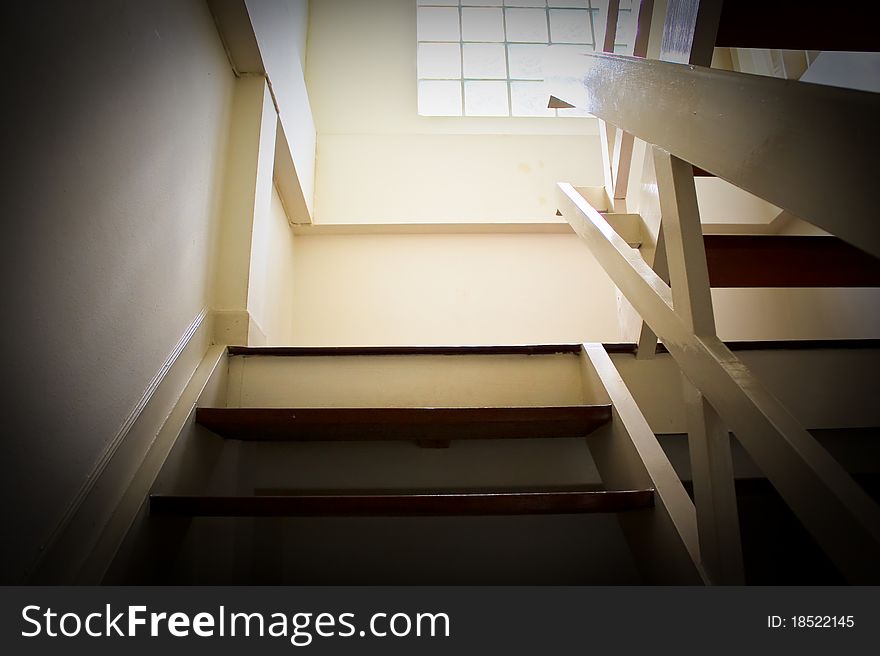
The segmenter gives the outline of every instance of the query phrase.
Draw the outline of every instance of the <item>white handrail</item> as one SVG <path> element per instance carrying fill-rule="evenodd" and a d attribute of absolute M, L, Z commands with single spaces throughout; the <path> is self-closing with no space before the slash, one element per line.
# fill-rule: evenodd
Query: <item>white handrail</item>
<path fill-rule="evenodd" d="M 585 109 L 599 118 L 716 175 L 804 219 L 873 254 L 880 256 L 880 222 L 873 220 L 876 210 L 873 161 L 880 146 L 877 118 L 880 114 L 880 94 L 831 87 L 619 55 L 592 53 L 584 56 Z"/>

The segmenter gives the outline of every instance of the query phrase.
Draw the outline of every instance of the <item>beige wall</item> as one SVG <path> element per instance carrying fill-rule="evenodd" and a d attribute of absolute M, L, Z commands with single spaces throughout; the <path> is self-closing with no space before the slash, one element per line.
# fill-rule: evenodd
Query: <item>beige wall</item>
<path fill-rule="evenodd" d="M 273 186 L 269 210 L 255 217 L 253 235 L 248 301 L 248 309 L 261 334 L 261 338 L 268 344 L 282 344 L 288 341 L 292 332 L 293 316 L 293 281 L 297 278 L 294 269 L 294 236 L 277 191 Z"/>
<path fill-rule="evenodd" d="M 301 345 L 487 344 L 604 341 L 634 341 L 635 335 L 621 329 L 616 289 L 580 239 L 571 234 L 385 234 L 297 235 L 293 280 L 293 329 L 285 343 Z M 715 289 L 712 294 L 720 337 L 728 340 L 880 337 L 880 289 Z"/>
<path fill-rule="evenodd" d="M 576 236 L 563 234 L 404 235 L 396 234 L 330 236 L 297 236 L 294 276 L 294 322 L 291 343 L 304 345 L 465 344 L 541 343 L 615 340 L 618 334 L 613 286 Z"/>
<path fill-rule="evenodd" d="M 10 346 L 5 363 L 7 385 L 2 395 L 4 416 L 2 482 L 4 539 L 0 542 L 0 580 L 17 580 L 30 564 L 182 335 L 210 301 L 213 243 L 224 159 L 233 76 L 205 2 L 167 0 L 154 2 L 54 3 L 51 9 L 19 3 L 10 32 L 19 36 L 15 61 L 8 71 L 4 105 L 3 138 L 7 188 L 1 276 L 6 284 L 3 342 Z"/>
<path fill-rule="evenodd" d="M 315 222 L 495 221 L 552 219 L 556 208 L 552 200 L 555 181 L 566 180 L 578 185 L 602 185 L 601 158 L 593 119 L 543 119 L 447 118 L 418 116 L 416 104 L 416 3 L 410 0 L 315 0 L 311 1 L 306 78 L 318 133 Z"/>

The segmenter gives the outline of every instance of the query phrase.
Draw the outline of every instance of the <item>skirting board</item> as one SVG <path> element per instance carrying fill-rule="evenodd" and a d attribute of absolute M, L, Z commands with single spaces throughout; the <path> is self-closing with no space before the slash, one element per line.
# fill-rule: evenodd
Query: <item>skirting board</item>
<path fill-rule="evenodd" d="M 169 452 L 180 429 L 174 430 L 180 414 L 188 414 L 210 372 L 225 358 L 225 345 L 212 347 L 214 322 L 207 309 L 199 313 L 184 333 L 127 418 L 71 504 L 67 512 L 38 558 L 28 578 L 31 583 L 48 584 L 98 583 L 93 574 L 106 566 L 137 512 L 140 502 L 131 498 L 132 487 L 147 478 L 152 481 L 165 458 L 156 458 L 157 452 Z M 149 462 L 155 471 L 151 479 L 144 466 Z M 142 492 L 146 496 L 150 484 Z"/>

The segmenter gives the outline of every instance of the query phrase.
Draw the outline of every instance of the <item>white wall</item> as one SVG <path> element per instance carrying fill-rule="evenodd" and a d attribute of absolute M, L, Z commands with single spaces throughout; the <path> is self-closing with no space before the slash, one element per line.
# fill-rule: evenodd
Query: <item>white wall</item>
<path fill-rule="evenodd" d="M 7 73 L 3 128 L 4 157 L 7 167 L 1 266 L 5 290 L 4 344 L 13 345 L 5 357 L 4 454 L 0 487 L 4 499 L 0 551 L 0 580 L 17 580 L 31 562 L 185 330 L 210 301 L 213 237 L 224 158 L 233 75 L 205 2 L 171 0 L 148 2 L 121 2 L 18 5 L 19 14 L 11 18 L 10 33 L 17 36 L 15 61 Z"/>
<path fill-rule="evenodd" d="M 262 342 L 269 344 L 285 344 L 291 335 L 293 320 L 293 294 L 292 285 L 297 276 L 294 270 L 294 236 L 277 191 L 273 186 L 269 210 L 255 217 L 252 241 L 248 304 L 248 309 L 261 334 Z"/>
<path fill-rule="evenodd" d="M 307 67 L 307 82 L 318 134 L 315 223 L 350 222 L 463 221 L 546 220 L 555 215 L 554 184 L 561 179 L 581 186 L 602 184 L 601 160 L 595 123 L 592 119 L 418 117 L 416 99 L 416 3 L 412 0 L 312 0 L 310 10 Z"/>

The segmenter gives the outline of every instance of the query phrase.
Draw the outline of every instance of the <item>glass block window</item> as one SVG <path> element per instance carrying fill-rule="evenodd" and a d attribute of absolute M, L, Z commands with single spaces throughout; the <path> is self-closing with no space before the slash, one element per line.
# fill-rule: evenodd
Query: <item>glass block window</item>
<path fill-rule="evenodd" d="M 597 49 L 595 19 L 604 0 L 417 0 L 417 30 L 418 112 L 425 116 L 588 116 L 580 109 L 547 109 L 548 94 L 543 83 L 545 60 L 557 54 L 568 56 Z M 626 54 L 631 48 L 634 32 L 632 0 L 621 0 L 615 52 Z"/>

